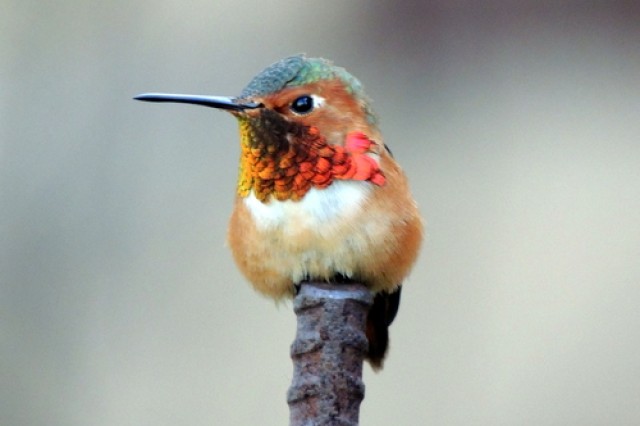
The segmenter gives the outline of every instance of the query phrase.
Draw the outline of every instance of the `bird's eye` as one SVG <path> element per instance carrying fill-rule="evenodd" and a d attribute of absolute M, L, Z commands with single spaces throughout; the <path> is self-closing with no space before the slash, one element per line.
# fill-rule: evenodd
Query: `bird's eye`
<path fill-rule="evenodd" d="M 302 115 L 310 113 L 314 108 L 314 98 L 309 95 L 302 95 L 294 100 L 291 105 L 290 108 L 294 113 Z"/>

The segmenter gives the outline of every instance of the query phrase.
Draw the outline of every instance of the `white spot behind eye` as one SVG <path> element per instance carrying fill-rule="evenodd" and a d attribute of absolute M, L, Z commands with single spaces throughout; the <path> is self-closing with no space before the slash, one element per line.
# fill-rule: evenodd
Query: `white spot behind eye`
<path fill-rule="evenodd" d="M 314 102 L 314 109 L 320 107 L 325 103 L 325 99 L 323 97 L 313 94 L 309 96 L 311 96 Z"/>

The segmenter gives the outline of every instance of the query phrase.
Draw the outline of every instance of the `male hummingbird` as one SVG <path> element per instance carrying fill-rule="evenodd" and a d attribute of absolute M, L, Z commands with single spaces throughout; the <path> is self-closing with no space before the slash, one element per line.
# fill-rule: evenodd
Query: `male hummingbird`
<path fill-rule="evenodd" d="M 238 267 L 259 292 L 277 299 L 292 296 L 302 281 L 347 279 L 364 283 L 376 295 L 368 316 L 366 333 L 369 343 L 367 358 L 375 369 L 381 368 L 388 344 L 388 329 L 398 310 L 402 282 L 415 262 L 422 239 L 422 222 L 404 174 L 384 143 L 374 114 L 360 82 L 345 70 L 324 59 L 298 55 L 283 59 L 267 67 L 248 84 L 237 98 L 153 93 L 136 96 L 141 101 L 189 103 L 227 110 L 239 121 L 241 153 L 235 205 L 230 221 L 228 241 Z"/>

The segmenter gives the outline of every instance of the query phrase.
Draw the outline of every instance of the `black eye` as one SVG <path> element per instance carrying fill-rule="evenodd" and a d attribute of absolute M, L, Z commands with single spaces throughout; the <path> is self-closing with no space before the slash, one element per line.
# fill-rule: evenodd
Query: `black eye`
<path fill-rule="evenodd" d="M 314 101 L 311 95 L 302 95 L 293 101 L 290 108 L 294 112 L 298 114 L 306 114 L 312 111 L 314 107 Z"/>

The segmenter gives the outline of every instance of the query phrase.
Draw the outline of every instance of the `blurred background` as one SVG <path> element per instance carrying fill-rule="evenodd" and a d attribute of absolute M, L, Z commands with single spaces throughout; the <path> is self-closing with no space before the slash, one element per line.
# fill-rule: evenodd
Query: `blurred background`
<path fill-rule="evenodd" d="M 239 150 L 236 122 L 224 113 L 192 106 L 144 104 L 130 100 L 137 93 L 152 91 L 236 95 L 259 70 L 282 57 L 301 52 L 334 60 L 363 81 L 379 115 L 385 139 L 406 171 L 428 226 L 428 239 L 405 290 L 400 313 L 392 328 L 392 347 L 384 370 L 378 375 L 365 366 L 366 398 L 361 408 L 362 425 L 628 425 L 640 423 L 640 8 L 638 2 L 465 2 L 325 1 L 317 3 L 244 1 L 112 1 L 108 2 L 0 0 L 0 425 L 284 425 L 289 421 L 285 395 L 293 372 L 288 350 L 296 329 L 291 304 L 277 305 L 255 293 L 235 268 L 224 240 L 234 197 Z"/>

